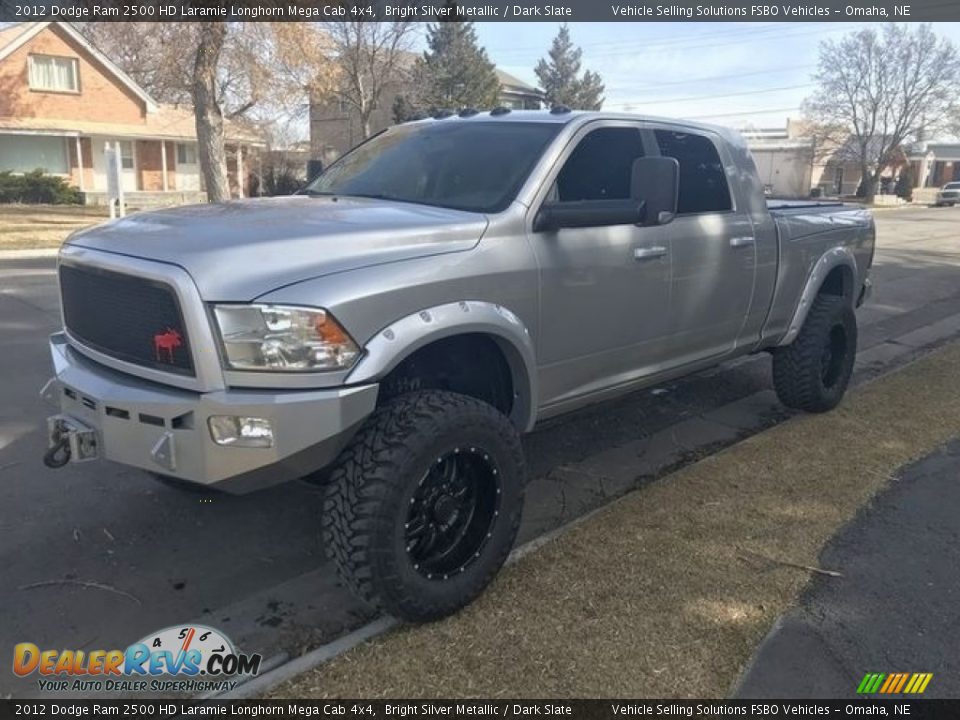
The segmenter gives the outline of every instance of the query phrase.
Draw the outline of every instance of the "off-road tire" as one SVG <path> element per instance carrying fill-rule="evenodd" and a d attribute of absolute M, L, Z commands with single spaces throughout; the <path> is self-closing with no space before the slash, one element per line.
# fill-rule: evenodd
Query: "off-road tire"
<path fill-rule="evenodd" d="M 322 525 L 324 544 L 342 579 L 357 596 L 391 615 L 410 622 L 424 622 L 448 616 L 476 599 L 498 572 L 512 548 L 521 519 L 525 479 L 525 465 L 519 434 L 509 419 L 485 402 L 451 392 L 430 390 L 402 395 L 375 411 L 334 464 L 325 491 Z M 486 537 L 475 558 L 453 575 L 427 578 L 408 553 L 406 532 L 409 508 L 433 463 L 462 447 L 466 453 L 475 447 L 497 472 L 497 507 Z"/>
<path fill-rule="evenodd" d="M 857 325 L 854 311 L 848 300 L 839 296 L 821 295 L 815 299 L 803 326 L 792 344 L 776 350 L 773 355 L 773 376 L 775 391 L 780 401 L 788 407 L 816 413 L 830 411 L 841 401 L 847 389 L 855 361 L 857 342 Z"/>

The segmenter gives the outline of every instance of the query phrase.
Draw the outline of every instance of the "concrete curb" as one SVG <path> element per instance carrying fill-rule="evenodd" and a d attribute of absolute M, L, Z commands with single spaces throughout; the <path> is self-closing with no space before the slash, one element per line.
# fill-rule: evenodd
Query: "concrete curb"
<path fill-rule="evenodd" d="M 320 665 L 336 657 L 366 641 L 381 635 L 399 624 L 399 621 L 391 617 L 384 616 L 346 635 L 288 662 L 225 693 L 204 696 L 203 699 L 231 700 L 251 698 L 266 692 L 297 675 Z"/>
<path fill-rule="evenodd" d="M 248 699 L 269 691 L 296 676 L 329 661 L 363 643 L 377 637 L 402 624 L 399 620 L 389 616 L 382 616 L 335 640 L 292 660 L 272 663 L 270 671 L 240 685 L 233 690 L 222 693 L 209 693 L 198 697 L 198 699 Z M 506 567 L 588 520 L 607 507 L 603 505 L 569 522 L 523 544 L 512 551 L 505 563 Z"/>
<path fill-rule="evenodd" d="M 0 250 L 0 261 L 14 259 L 28 259 L 51 258 L 58 256 L 60 248 L 19 249 L 9 250 Z"/>

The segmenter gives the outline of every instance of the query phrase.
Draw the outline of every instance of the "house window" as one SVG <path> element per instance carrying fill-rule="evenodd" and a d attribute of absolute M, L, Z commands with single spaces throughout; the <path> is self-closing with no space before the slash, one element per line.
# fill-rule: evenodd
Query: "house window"
<path fill-rule="evenodd" d="M 178 143 L 177 146 L 177 163 L 180 165 L 193 165 L 197 163 L 197 153 L 195 145 Z"/>
<path fill-rule="evenodd" d="M 134 158 L 133 143 L 130 141 L 118 141 L 117 144 L 120 149 L 121 165 L 122 169 L 129 170 L 135 169 Z"/>
<path fill-rule="evenodd" d="M 79 81 L 78 60 L 74 58 L 40 55 L 29 55 L 29 82 L 30 88 L 35 90 L 69 92 L 79 92 Z"/>
<path fill-rule="evenodd" d="M 65 174 L 69 173 L 65 141 L 64 137 L 19 135 L 0 135 L 0 171 L 11 171 L 17 173 L 27 173 L 38 169 L 51 174 Z"/>

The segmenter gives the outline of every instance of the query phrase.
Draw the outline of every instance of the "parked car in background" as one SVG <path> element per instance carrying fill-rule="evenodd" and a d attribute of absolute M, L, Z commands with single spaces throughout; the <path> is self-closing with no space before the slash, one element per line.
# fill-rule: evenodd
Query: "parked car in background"
<path fill-rule="evenodd" d="M 960 202 L 960 182 L 949 182 L 938 192 L 935 205 L 938 207 L 947 206 L 945 205 L 953 206 Z"/>

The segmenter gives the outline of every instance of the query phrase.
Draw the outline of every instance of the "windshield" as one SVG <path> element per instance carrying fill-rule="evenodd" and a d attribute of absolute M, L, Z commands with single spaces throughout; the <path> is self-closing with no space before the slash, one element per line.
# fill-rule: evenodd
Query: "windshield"
<path fill-rule="evenodd" d="M 945 184 L 944 189 L 949 190 L 956 190 L 960 189 L 960 182 L 952 182 L 952 183 Z"/>
<path fill-rule="evenodd" d="M 545 148 L 562 126 L 558 123 L 436 121 L 432 123 L 404 125 L 391 128 L 355 148 L 331 166 L 303 191 L 307 194 L 329 194 L 381 198 L 477 212 L 499 212 L 508 206 Z"/>

